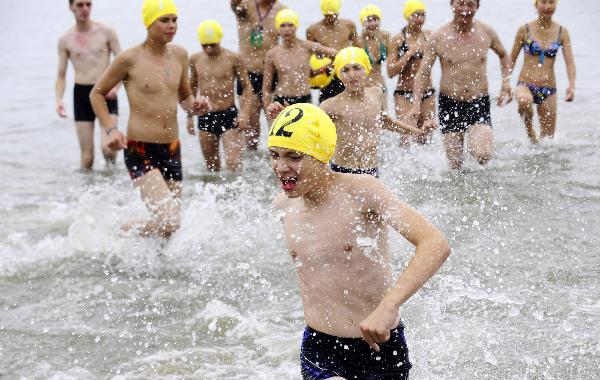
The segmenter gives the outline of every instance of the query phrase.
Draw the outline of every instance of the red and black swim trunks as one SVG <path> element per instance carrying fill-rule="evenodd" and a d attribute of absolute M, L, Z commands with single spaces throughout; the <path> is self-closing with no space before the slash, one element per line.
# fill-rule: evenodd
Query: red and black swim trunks
<path fill-rule="evenodd" d="M 124 157 L 126 166 L 132 180 L 134 180 L 144 175 L 154 169 L 159 169 L 163 177 L 167 181 L 182 181 L 182 170 L 180 141 L 178 140 L 166 144 L 150 143 L 132 140 L 128 140 L 127 147 L 124 151 Z"/>

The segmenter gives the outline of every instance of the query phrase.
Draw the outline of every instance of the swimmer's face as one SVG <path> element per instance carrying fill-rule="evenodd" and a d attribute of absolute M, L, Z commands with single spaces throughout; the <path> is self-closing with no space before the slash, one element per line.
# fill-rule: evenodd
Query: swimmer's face
<path fill-rule="evenodd" d="M 220 44 L 203 44 L 202 47 L 204 52 L 209 56 L 214 56 L 218 54 L 220 50 Z"/>
<path fill-rule="evenodd" d="M 150 27 L 147 31 L 153 40 L 165 43 L 171 42 L 176 34 L 177 28 L 177 15 L 172 14 L 159 17 Z"/>
<path fill-rule="evenodd" d="M 416 11 L 409 17 L 408 22 L 409 25 L 420 28 L 424 24 L 426 15 L 424 11 Z"/>
<path fill-rule="evenodd" d="M 281 24 L 279 29 L 279 33 L 282 37 L 287 38 L 294 36 L 296 32 L 296 26 L 292 23 L 285 23 Z"/>
<path fill-rule="evenodd" d="M 371 30 L 371 31 L 378 30 L 380 26 L 380 21 L 379 17 L 375 16 L 368 16 L 363 24 L 363 25 L 366 29 Z"/>
<path fill-rule="evenodd" d="M 479 0 L 452 0 L 451 4 L 454 15 L 466 20 L 473 18 L 479 6 Z"/>
<path fill-rule="evenodd" d="M 340 74 L 340 78 L 344 85 L 349 89 L 354 89 L 366 86 L 365 85 L 367 76 L 365 68 L 361 65 L 357 63 L 351 63 L 346 65 L 341 69 Z"/>
<path fill-rule="evenodd" d="M 75 17 L 78 21 L 87 21 L 90 17 L 91 10 L 92 6 L 92 0 L 75 0 L 70 6 L 71 11 L 74 13 Z"/>
<path fill-rule="evenodd" d="M 537 0 L 536 5 L 536 7 L 540 16 L 543 16 L 550 17 L 555 13 L 557 5 L 557 0 Z"/>
<path fill-rule="evenodd" d="M 272 169 L 279 181 L 281 187 L 288 197 L 293 198 L 299 197 L 316 188 L 319 182 L 316 173 L 324 170 L 324 164 L 317 160 L 301 152 L 284 148 L 276 147 L 270 147 L 269 151 L 271 159 Z"/>

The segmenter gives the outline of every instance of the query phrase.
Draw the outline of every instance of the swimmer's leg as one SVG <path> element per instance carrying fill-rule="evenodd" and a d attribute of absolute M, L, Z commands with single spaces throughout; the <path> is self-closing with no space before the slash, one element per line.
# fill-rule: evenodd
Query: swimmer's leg
<path fill-rule="evenodd" d="M 100 127 L 100 135 L 101 147 L 104 158 L 107 164 L 114 164 L 116 160 L 117 151 L 110 149 L 106 144 L 107 136 L 104 130 Z M 118 124 L 118 115 L 114 114 L 110 114 L 112 125 L 117 126 Z"/>
<path fill-rule="evenodd" d="M 181 184 L 174 181 L 166 182 L 158 169 L 154 169 L 134 181 L 135 186 L 140 189 L 142 199 L 145 203 L 152 216 L 151 220 L 147 221 L 145 225 L 141 227 L 140 233 L 144 235 L 154 235 L 164 237 L 168 237 L 180 227 L 180 200 L 177 194 L 180 194 Z"/>
<path fill-rule="evenodd" d="M 450 132 L 443 134 L 443 143 L 448 161 L 449 165 L 451 169 L 461 169 L 463 161 L 463 157 L 464 132 Z"/>
<path fill-rule="evenodd" d="M 437 127 L 437 122 L 435 116 L 435 96 L 431 96 L 426 99 L 422 101 L 420 111 L 419 118 L 417 122 L 417 127 L 421 129 L 428 128 L 429 132 L 425 135 L 416 137 L 416 141 L 420 144 L 425 144 L 431 141 L 431 137 L 434 131 Z"/>
<path fill-rule="evenodd" d="M 486 164 L 492 157 L 493 145 L 493 135 L 491 127 L 489 125 L 481 124 L 475 124 L 469 128 L 468 135 L 468 145 L 469 153 L 482 165 Z"/>
<path fill-rule="evenodd" d="M 80 164 L 82 169 L 92 169 L 93 165 L 94 157 L 94 121 L 76 121 L 75 124 L 78 139 L 80 147 Z"/>
<path fill-rule="evenodd" d="M 524 85 L 518 85 L 516 91 L 516 95 L 518 106 L 518 111 L 525 125 L 526 131 L 529 138 L 532 144 L 537 144 L 538 140 L 535 131 L 533 127 L 533 97 L 528 87 Z"/>
<path fill-rule="evenodd" d="M 557 98 L 556 94 L 554 94 L 549 96 L 545 99 L 538 105 L 537 109 L 540 122 L 540 138 L 547 137 L 553 138 L 556 126 L 557 106 Z"/>
<path fill-rule="evenodd" d="M 217 172 L 221 170 L 220 160 L 219 153 L 219 136 L 213 133 L 204 131 L 200 131 L 199 136 L 200 143 L 203 156 L 205 160 L 207 169 L 211 171 Z"/>
<path fill-rule="evenodd" d="M 395 101 L 395 105 L 396 115 L 397 119 L 401 120 L 405 119 L 409 112 L 411 108 L 412 104 L 406 97 L 398 94 L 394 94 Z M 407 147 L 411 140 L 411 136 L 406 133 L 402 133 L 400 137 L 400 147 Z"/>
<path fill-rule="evenodd" d="M 223 144 L 225 152 L 225 156 L 226 166 L 228 170 L 235 171 L 241 169 L 241 162 L 242 154 L 244 146 L 244 137 L 241 130 L 238 128 L 226 130 L 223 135 Z"/>
<path fill-rule="evenodd" d="M 246 106 L 248 123 L 245 127 L 245 143 L 247 149 L 256 151 L 258 149 L 260 134 L 260 116 L 262 108 L 262 102 L 260 96 L 253 93 L 242 95 L 244 104 Z"/>

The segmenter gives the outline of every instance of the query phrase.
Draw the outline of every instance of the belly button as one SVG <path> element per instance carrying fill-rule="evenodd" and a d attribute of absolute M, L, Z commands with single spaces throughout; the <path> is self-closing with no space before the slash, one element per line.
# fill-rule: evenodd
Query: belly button
<path fill-rule="evenodd" d="M 352 251 L 353 247 L 350 243 L 346 243 L 344 246 L 344 250 L 347 251 Z"/>
<path fill-rule="evenodd" d="M 297 255 L 296 251 L 292 250 L 291 253 L 292 258 L 296 258 L 297 256 Z"/>
<path fill-rule="evenodd" d="M 354 321 L 350 318 L 348 318 L 349 323 L 350 325 L 354 325 Z"/>

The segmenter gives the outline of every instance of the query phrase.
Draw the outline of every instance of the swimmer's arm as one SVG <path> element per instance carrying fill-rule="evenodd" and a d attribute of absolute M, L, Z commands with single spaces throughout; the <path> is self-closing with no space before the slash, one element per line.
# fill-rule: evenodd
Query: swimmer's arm
<path fill-rule="evenodd" d="M 373 312 L 364 320 L 360 324 L 361 331 L 365 339 L 375 350 L 379 349 L 378 344 L 389 340 L 390 329 L 394 328 L 398 322 L 399 308 L 413 295 L 438 271 L 451 252 L 449 244 L 442 233 L 412 208 L 402 202 L 381 182 L 372 178 L 362 179 L 362 181 L 368 182 L 364 194 L 366 198 L 365 206 L 369 212 L 377 214 L 389 225 L 416 247 L 415 254 L 400 275 L 392 289 L 386 294 Z"/>
<path fill-rule="evenodd" d="M 422 61 L 413 83 L 413 105 L 410 112 L 411 116 L 417 116 L 419 112 L 422 100 L 422 96 L 425 90 L 425 87 L 430 78 L 433 65 L 437 57 L 435 46 L 435 40 L 430 39 L 425 50 Z"/>
<path fill-rule="evenodd" d="M 350 35 L 351 46 L 357 47 L 361 47 L 362 45 L 362 41 L 357 32 L 357 30 L 355 24 L 351 21 L 349 21 Z"/>
<path fill-rule="evenodd" d="M 511 58 L 507 53 L 499 38 L 497 34 L 494 30 L 490 28 L 488 33 L 491 33 L 492 38 L 490 48 L 499 56 L 502 72 L 502 86 L 499 95 L 497 99 L 497 104 L 500 106 L 504 104 L 504 99 L 506 96 L 506 103 L 509 103 L 512 99 L 512 90 L 510 86 L 510 75 L 512 71 Z"/>
<path fill-rule="evenodd" d="M 104 130 L 107 130 L 114 127 L 112 118 L 110 117 L 106 101 L 106 96 L 115 86 L 123 81 L 127 78 L 128 72 L 131 66 L 131 61 L 126 51 L 115 58 L 96 83 L 90 93 L 90 101 L 95 114 L 98 118 L 101 126 Z"/>
<path fill-rule="evenodd" d="M 413 46 L 409 47 L 409 51 L 402 55 L 402 57 L 398 58 L 399 51 L 404 41 L 404 37 L 401 35 L 396 38 L 394 38 L 390 44 L 390 55 L 388 56 L 387 67 L 388 77 L 392 78 L 397 75 L 399 75 L 409 61 L 412 57 L 416 48 Z"/>
<path fill-rule="evenodd" d="M 338 52 L 338 50 L 333 48 L 328 47 L 317 42 L 307 41 L 306 40 L 306 45 L 309 50 L 310 51 L 315 54 L 319 56 L 324 56 L 329 58 L 334 59 Z"/>
<path fill-rule="evenodd" d="M 262 87 L 263 97 L 263 105 L 266 110 L 270 103 L 271 104 L 273 100 L 272 95 L 272 88 L 271 84 L 276 71 L 274 64 L 272 50 L 266 54 L 265 61 L 264 74 Z"/>
<path fill-rule="evenodd" d="M 116 57 L 122 50 L 116 31 L 110 27 L 106 27 L 108 39 L 108 43 L 109 51 L 113 53 L 113 57 Z M 121 82 L 119 82 L 112 90 L 107 96 L 107 98 L 112 99 L 116 98 Z"/>
<path fill-rule="evenodd" d="M 415 135 L 419 135 L 424 132 L 420 129 L 412 126 L 402 121 L 398 120 L 394 120 L 386 113 L 382 115 L 383 128 L 393 132 L 407 133 Z"/>
<path fill-rule="evenodd" d="M 238 79 L 243 89 L 242 93 L 246 93 L 246 91 L 252 91 L 248 71 L 245 66 L 240 56 L 236 55 L 234 59 L 234 74 Z"/>
<path fill-rule="evenodd" d="M 571 102 L 574 98 L 575 85 L 576 75 L 576 69 L 572 50 L 572 46 L 570 37 L 569 33 L 567 29 L 563 27 L 561 35 L 563 48 L 563 53 L 567 70 L 569 85 L 567 92 L 566 100 Z"/>
<path fill-rule="evenodd" d="M 55 93 L 56 109 L 59 116 L 63 117 L 67 116 L 64 108 L 64 104 L 63 100 L 65 89 L 65 83 L 66 73 L 68 65 L 68 60 L 69 56 L 64 39 L 65 38 L 60 37 L 58 45 L 58 52 L 59 58 L 58 71 L 57 78 L 55 86 Z"/>
<path fill-rule="evenodd" d="M 190 115 L 194 113 L 194 101 L 195 99 L 190 84 L 189 73 L 189 69 L 190 65 L 189 60 L 187 53 L 184 51 L 181 56 L 183 69 L 181 75 L 179 83 L 178 94 L 179 103 L 182 108 Z"/>
<path fill-rule="evenodd" d="M 243 0 L 231 0 L 231 8 L 238 19 L 247 19 L 248 15 L 248 8 L 247 3 Z"/>
<path fill-rule="evenodd" d="M 306 34 L 306 40 L 315 42 L 319 42 L 318 41 L 315 30 L 316 29 L 315 26 L 311 26 L 307 29 Z"/>
<path fill-rule="evenodd" d="M 197 96 L 198 92 L 198 79 L 195 66 L 195 61 L 196 61 L 194 56 L 193 55 L 190 59 L 190 87 L 192 91 L 193 96 Z"/>
<path fill-rule="evenodd" d="M 517 32 L 513 45 L 511 53 L 511 72 L 513 71 L 517 60 L 519 56 L 524 42 L 526 37 L 526 31 L 524 26 L 521 26 Z"/>

